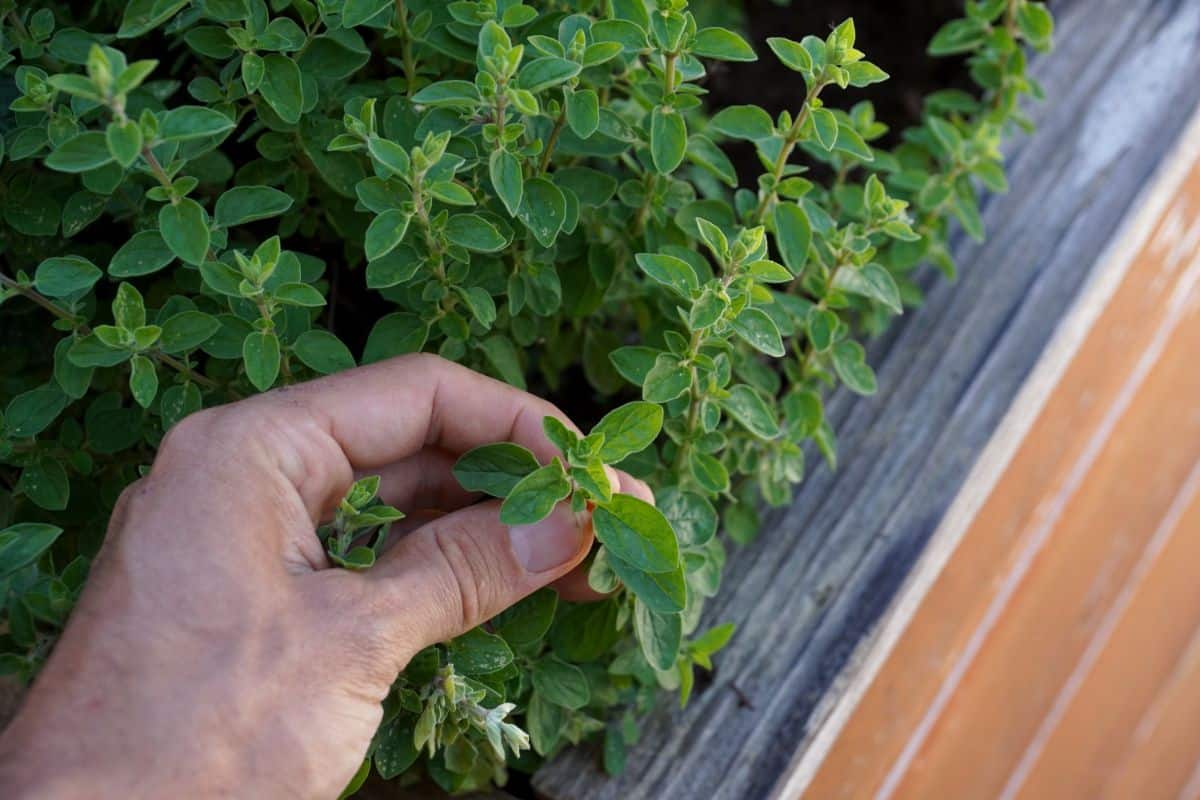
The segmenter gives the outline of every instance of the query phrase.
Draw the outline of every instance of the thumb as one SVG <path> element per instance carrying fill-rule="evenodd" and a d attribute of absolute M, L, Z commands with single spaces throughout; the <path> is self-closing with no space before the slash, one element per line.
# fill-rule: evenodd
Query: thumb
<path fill-rule="evenodd" d="M 508 527 L 499 520 L 500 501 L 488 501 L 439 517 L 403 537 L 365 577 L 372 586 L 368 590 L 381 595 L 398 649 L 411 655 L 423 648 L 458 635 L 492 617 L 529 594 L 568 573 L 587 556 L 592 541 L 591 522 L 585 517 L 577 517 L 566 504 L 559 504 L 549 516 L 533 525 Z"/>

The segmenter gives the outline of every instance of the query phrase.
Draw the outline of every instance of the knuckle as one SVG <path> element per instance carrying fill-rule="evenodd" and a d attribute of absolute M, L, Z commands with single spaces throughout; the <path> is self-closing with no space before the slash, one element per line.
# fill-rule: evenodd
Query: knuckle
<path fill-rule="evenodd" d="M 498 564 L 494 563 L 477 543 L 471 531 L 458 522 L 447 521 L 442 524 L 433 526 L 429 540 L 433 555 L 443 566 L 441 573 L 445 577 L 452 606 L 458 609 L 456 622 L 459 632 L 479 624 L 488 615 L 493 604 L 494 588 L 498 578 Z"/>

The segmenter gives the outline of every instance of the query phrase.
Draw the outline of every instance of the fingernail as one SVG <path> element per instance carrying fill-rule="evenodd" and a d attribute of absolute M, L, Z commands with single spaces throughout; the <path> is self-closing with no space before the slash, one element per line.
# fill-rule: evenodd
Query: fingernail
<path fill-rule="evenodd" d="M 566 503 L 558 505 L 548 517 L 535 524 L 510 527 L 511 546 L 518 560 L 528 573 L 544 572 L 570 561 L 583 546 L 584 532 L 578 525 L 574 514 Z"/>

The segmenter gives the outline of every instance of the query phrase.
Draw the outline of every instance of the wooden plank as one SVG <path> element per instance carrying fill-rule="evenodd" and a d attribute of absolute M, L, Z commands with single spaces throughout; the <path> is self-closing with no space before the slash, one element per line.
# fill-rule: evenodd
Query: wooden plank
<path fill-rule="evenodd" d="M 778 515 L 756 544 L 732 552 L 724 590 L 707 611 L 708 622 L 736 621 L 740 632 L 719 662 L 715 682 L 685 710 L 667 709 L 650 721 L 624 777 L 607 781 L 595 768 L 594 753 L 568 753 L 537 775 L 535 786 L 550 798 L 686 797 L 749 798 L 764 796 L 833 706 L 842 686 L 834 681 L 887 607 L 1097 262 L 1147 180 L 1180 135 L 1200 97 L 1200 52 L 1195 39 L 1200 10 L 1195 4 L 1131 0 L 1066 0 L 1057 4 L 1059 49 L 1033 67 L 1054 103 L 1032 110 L 1041 131 L 1016 149 L 1010 162 L 1014 192 L 987 203 L 990 240 L 980 247 L 960 241 L 956 249 L 964 274 L 957 287 L 931 283 L 926 307 L 907 316 L 871 349 L 880 373 L 881 396 L 863 402 L 840 394 L 829 405 L 839 433 L 844 466 L 837 474 L 817 469 L 800 489 L 793 507 Z"/>
<path fill-rule="evenodd" d="M 1055 702 L 1149 538 L 1177 492 L 1200 459 L 1200 419 L 1187 404 L 1200 395 L 1200 370 L 1195 369 L 1200 331 L 1200 306 L 1176 327 L 1169 317 L 1159 329 L 1172 338 L 1164 350 L 1152 347 L 1145 355 L 1157 362 L 1149 371 L 1134 370 L 1127 385 L 1141 384 L 1135 397 L 1119 391 L 1095 425 L 1081 424 L 1069 447 L 1081 452 L 1058 466 L 1052 479 L 1015 520 L 1007 505 L 1015 500 L 1008 484 L 1028 484 L 1028 474 L 1015 463 L 974 526 L 1010 543 L 1006 569 L 994 594 L 971 586 L 960 599 L 979 597 L 987 602 L 978 623 L 967 629 L 965 646 L 950 656 L 951 669 L 942 680 L 932 682 L 935 699 L 923 710 L 917 726 L 902 737 L 902 748 L 871 797 L 1006 797 L 1022 785 L 1027 755 L 1038 758 L 1039 729 L 1054 711 Z M 950 572 L 960 562 L 980 565 L 982 556 L 962 550 L 974 542 L 971 532 L 947 568 Z M 1188 303 L 1198 300 L 1199 260 L 1182 286 Z M 1030 442 L 1047 457 L 1036 427 Z M 940 604 L 927 607 L 931 616 L 954 608 Z M 815 782 L 808 796 L 828 797 Z M 1077 395 L 1084 384 L 1072 383 L 1062 388 Z M 1153 469 L 1145 469 L 1145 458 L 1153 454 Z"/>
<path fill-rule="evenodd" d="M 1175 162 L 1191 165 L 1182 184 L 1169 168 L 1163 179 L 1172 188 L 1167 205 L 1148 203 L 1158 222 L 1123 271 L 1120 251 L 1106 269 L 1123 276 L 1121 284 L 1064 373 L 1050 379 L 1055 390 L 1045 403 L 1034 428 L 1017 436 L 1022 448 L 1003 467 L 1004 478 L 970 522 L 970 553 L 956 552 L 932 585 L 909 587 L 924 604 L 921 617 L 897 621 L 904 632 L 817 776 L 810 788 L 811 797 L 866 796 L 886 783 L 898 760 L 915 757 L 906 753 L 934 704 L 946 704 L 945 687 L 961 681 L 965 652 L 980 648 L 986 625 L 998 625 L 995 609 L 1013 613 L 1002 592 L 1014 593 L 1018 569 L 1029 569 L 1028 556 L 1057 532 L 1045 515 L 1054 509 L 1056 523 L 1068 514 L 1053 498 L 1077 492 L 1111 437 L 1162 348 L 1175 339 L 1199 277 L 1200 244 L 1200 166 L 1194 137 Z M 1114 475 L 1115 490 L 1100 498 L 1105 502 L 1120 499 L 1127 488 L 1140 489 L 1126 508 L 1102 509 L 1096 529 L 1082 533 L 1082 550 L 1103 539 L 1122 511 L 1145 514 L 1139 528 L 1133 520 L 1114 530 L 1127 538 L 1153 530 L 1155 509 L 1147 500 L 1148 488 L 1122 475 Z M 1177 473 L 1158 484 L 1159 494 L 1171 497 L 1196 455 L 1176 446 L 1175 429 L 1164 424 L 1176 416 L 1154 421 L 1170 457 L 1178 458 Z M 807 784 L 815 766 L 802 762 L 784 794 L 791 795 Z M 937 540 L 929 555 L 943 563 L 962 532 L 948 530 L 949 544 Z M 1163 388 L 1165 402 L 1188 398 L 1183 385 Z M 1185 349 L 1200 340 L 1184 341 L 1184 372 L 1196 356 Z M 1134 469 L 1136 474 L 1161 479 L 1167 471 Z M 1080 567 L 1080 553 L 1067 550 L 1068 565 Z M 1064 607 L 1061 596 L 1048 603 L 1051 612 Z M 1116 573 L 1122 566 L 1116 559 L 1106 569 Z M 1149 443 L 1133 442 L 1136 452 Z M 1139 224 L 1128 235 L 1138 239 Z M 1004 443 L 1016 431 L 1005 430 Z M 1046 675 L 1039 669 L 1034 684 Z"/>
<path fill-rule="evenodd" d="M 1114 768 L 1114 773 L 1102 791 L 1101 798 L 1110 799 L 1138 797 L 1189 797 L 1184 788 L 1197 776 L 1200 757 L 1194 755 L 1191 767 L 1187 767 L 1187 754 L 1197 748 L 1196 731 L 1200 729 L 1200 630 L 1197 630 L 1174 672 L 1132 732 L 1132 739 Z"/>
<path fill-rule="evenodd" d="M 1200 626 L 1200 581 L 1196 580 L 1195 565 L 1200 563 L 1200 457 L 1158 528 L 1151 536 L 1129 580 L 1101 622 L 1009 778 L 1004 793 L 1007 797 L 1032 798 L 1077 796 L 1096 797 L 1111 783 L 1123 754 L 1133 750 L 1139 724 L 1166 688 L 1200 693 L 1200 681 L 1185 687 L 1172 686 L 1172 680 Z M 1200 736 L 1183 737 L 1180 749 L 1169 757 L 1163 752 L 1155 759 L 1160 773 L 1187 776 L 1200 754 Z M 1177 785 L 1168 787 L 1166 779 L 1153 789 L 1142 787 L 1139 797 L 1176 797 L 1186 781 L 1176 779 Z"/>

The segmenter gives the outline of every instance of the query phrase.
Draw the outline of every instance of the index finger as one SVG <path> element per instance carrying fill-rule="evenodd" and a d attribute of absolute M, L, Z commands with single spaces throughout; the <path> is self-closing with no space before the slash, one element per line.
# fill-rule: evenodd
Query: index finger
<path fill-rule="evenodd" d="M 338 445 L 353 469 L 370 470 L 398 461 L 431 446 L 455 454 L 495 441 L 511 441 L 530 449 L 544 463 L 557 455 L 557 450 L 545 437 L 541 420 L 552 415 L 575 427 L 555 405 L 502 382 L 431 354 L 410 354 L 275 391 L 241 402 L 247 411 L 257 408 L 269 413 L 299 410 Z"/>

